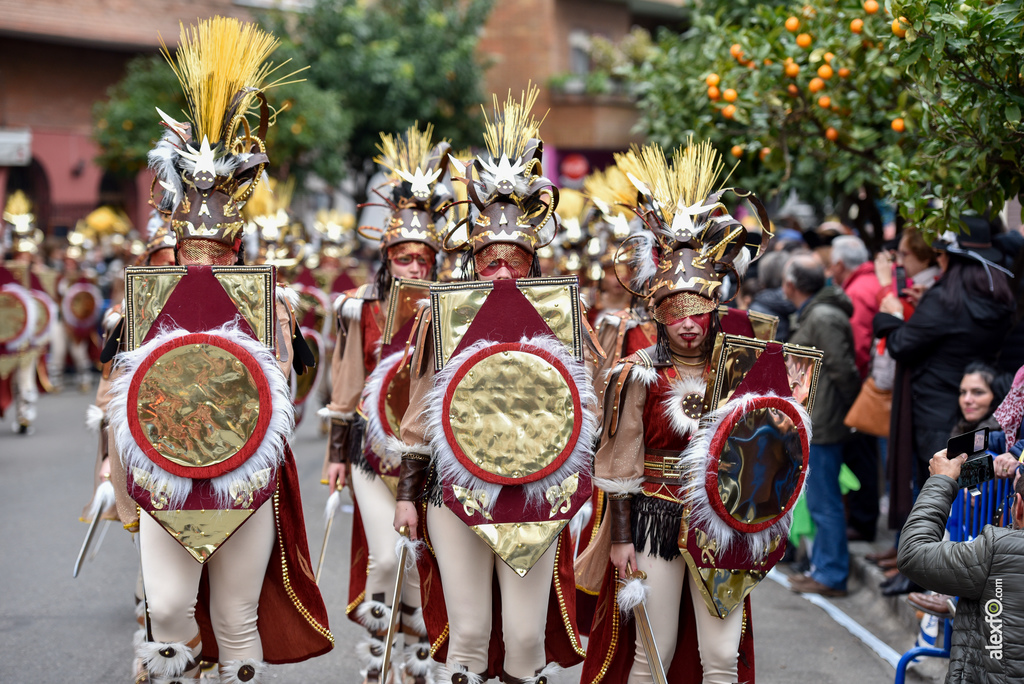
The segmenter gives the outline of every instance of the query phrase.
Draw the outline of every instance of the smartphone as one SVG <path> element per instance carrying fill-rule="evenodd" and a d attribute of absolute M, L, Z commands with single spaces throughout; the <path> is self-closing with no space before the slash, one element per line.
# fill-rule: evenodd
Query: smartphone
<path fill-rule="evenodd" d="M 894 285 L 896 289 L 896 296 L 903 296 L 903 292 L 907 287 L 907 281 L 905 267 L 897 265 L 895 269 Z"/>
<path fill-rule="evenodd" d="M 958 486 L 962 489 L 969 489 L 972 495 L 976 495 L 980 492 L 978 488 L 981 484 L 995 478 L 993 459 L 992 454 L 986 452 L 989 428 L 981 428 L 973 431 L 952 437 L 947 441 L 947 458 L 952 459 L 962 454 L 967 454 L 968 458 L 961 468 Z"/>

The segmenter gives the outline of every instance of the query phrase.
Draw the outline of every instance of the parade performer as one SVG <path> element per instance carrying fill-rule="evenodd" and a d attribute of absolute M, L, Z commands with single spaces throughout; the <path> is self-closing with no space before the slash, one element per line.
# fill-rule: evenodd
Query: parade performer
<path fill-rule="evenodd" d="M 399 431 L 408 395 L 408 343 L 420 299 L 426 295 L 425 283 L 436 278 L 441 239 L 437 225 L 442 225 L 452 195 L 447 186 L 449 144 L 431 144 L 432 125 L 421 131 L 413 125 L 400 137 L 382 133 L 377 162 L 388 169 L 388 181 L 373 191 L 389 210 L 384 227 L 361 226 L 363 237 L 378 239 L 382 265 L 374 281 L 342 295 L 337 302 L 341 320 L 332 363 L 332 399 L 322 414 L 332 420 L 324 475 L 333 490 L 347 482 L 351 483 L 355 508 L 351 556 L 348 616 L 369 631 L 359 648 L 362 672 L 367 682 L 384 682 L 388 676 L 381 672 L 385 633 L 392 610 L 399 610 L 406 643 L 402 666 L 407 676 L 419 684 L 426 682 L 432 667 L 420 603 L 419 577 L 415 570 L 405 573 L 400 606 L 395 606 L 393 594 L 398 571 L 395 549 L 399 536 L 392 527 L 400 460 L 386 453 L 386 443 Z"/>
<path fill-rule="evenodd" d="M 554 670 L 577 663 L 584 654 L 575 622 L 575 592 L 571 574 L 572 550 L 567 524 L 591 495 L 591 461 L 597 430 L 596 401 L 587 364 L 599 353 L 587 327 L 576 278 L 537 278 L 535 252 L 557 232 L 557 190 L 541 173 L 542 142 L 537 138 L 539 124 L 530 112 L 537 93 L 535 89 L 518 101 L 510 97 L 486 125 L 487 153 L 476 158 L 459 175 L 466 184 L 472 214 L 466 219 L 468 238 L 447 249 L 464 250 L 462 266 L 475 280 L 431 286 L 430 314 L 424 313 L 415 336 L 408 408 L 394 452 L 402 456 L 395 525 L 428 542 L 419 555 L 424 615 L 436 660 L 444 663 L 435 679 L 444 684 L 475 684 L 493 676 L 507 683 L 544 684 Z M 462 227 L 456 226 L 446 236 L 446 241 Z"/>
<path fill-rule="evenodd" d="M 200 660 L 220 662 L 220 682 L 266 682 L 266 664 L 294 662 L 327 652 L 333 645 L 326 612 L 310 568 L 294 460 L 286 440 L 293 428 L 287 374 L 304 371 L 310 356 L 296 333 L 290 298 L 276 287 L 273 266 L 241 266 L 241 206 L 261 179 L 268 160 L 264 143 L 271 114 L 263 93 L 277 39 L 253 25 L 217 17 L 182 30 L 175 58 L 163 51 L 185 91 L 190 121 L 180 123 L 161 113 L 167 130 L 149 158 L 164 193 L 159 208 L 170 216 L 176 239 L 176 267 L 130 267 L 125 274 L 125 316 L 110 338 L 119 346 L 107 408 L 116 458 L 110 461 L 119 515 L 128 530 L 138 529 L 147 618 L 146 639 L 136 650 L 146 669 L 138 680 L 156 682 L 198 680 Z"/>
<path fill-rule="evenodd" d="M 34 261 L 43 234 L 35 226 L 30 199 L 18 190 L 9 197 L 3 212 L 4 225 L 10 228 L 4 231 L 4 242 L 10 241 L 13 259 L 0 265 L 0 418 L 13 402 L 16 406 L 16 419 L 11 428 L 18 434 L 27 435 L 34 433 L 33 423 L 36 417 L 40 383 L 46 386 L 45 354 L 57 319 L 57 308 L 51 295 L 55 286 L 55 274 Z"/>
<path fill-rule="evenodd" d="M 751 260 L 759 256 L 771 234 L 744 227 L 727 213 L 720 200 L 729 190 L 713 191 L 722 164 L 709 144 L 689 145 L 675 152 L 671 166 L 657 145 L 617 156 L 617 162 L 638 190 L 636 211 L 654 234 L 634 240 L 635 290 L 646 299 L 657 324 L 657 344 L 626 357 L 613 371 L 605 401 L 602 442 L 595 460 L 595 484 L 608 494 L 608 507 L 598 536 L 576 564 L 579 585 L 601 594 L 583 671 L 582 682 L 653 682 L 658 666 L 650 662 L 644 633 L 650 631 L 668 681 L 712 684 L 754 681 L 748 593 L 783 554 L 792 507 L 799 494 L 806 464 L 810 424 L 805 408 L 791 397 L 783 347 L 754 339 L 752 325 L 740 314 L 718 315 L 722 278 L 728 273 L 740 278 Z M 766 226 L 764 208 L 751 194 L 733 189 L 733 194 L 746 198 Z M 644 600 L 645 588 L 650 594 L 644 619 L 627 614 Z M 739 362 L 722 349 L 725 343 L 743 348 Z M 637 571 L 647 574 L 643 585 L 637 575 L 621 591 L 618 583 Z M 742 332 L 744 337 L 718 334 L 723 331 Z"/>

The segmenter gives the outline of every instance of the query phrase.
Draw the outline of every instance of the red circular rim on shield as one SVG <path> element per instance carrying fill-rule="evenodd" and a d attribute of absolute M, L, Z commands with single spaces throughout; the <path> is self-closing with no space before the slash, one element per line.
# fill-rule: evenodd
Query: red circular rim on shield
<path fill-rule="evenodd" d="M 459 462 L 470 472 L 484 481 L 496 484 L 524 484 L 540 480 L 554 472 L 566 461 L 576 445 L 582 428 L 581 402 L 579 392 L 566 367 L 559 359 L 550 353 L 534 345 L 519 343 L 498 343 L 477 352 L 464 361 L 454 374 L 446 389 L 442 407 L 442 424 L 448 443 Z M 564 379 L 570 391 L 573 402 L 573 429 L 565 447 L 547 466 L 531 474 L 516 478 L 497 475 L 481 468 L 462 450 L 455 437 L 450 418 L 450 410 L 454 392 L 464 376 L 485 358 L 506 351 L 515 351 L 528 353 L 540 357 L 551 365 Z"/>
<path fill-rule="evenodd" d="M 794 406 L 788 400 L 775 396 L 761 396 L 747 401 L 746 405 L 735 409 L 721 422 L 712 438 L 709 448 L 709 456 L 710 460 L 705 477 L 705 486 L 709 502 L 712 507 L 725 523 L 734 529 L 749 533 L 760 532 L 772 526 L 796 504 L 808 469 L 802 466 L 795 486 L 786 503 L 776 516 L 759 523 L 746 523 L 735 519 L 726 509 L 719 493 L 719 481 L 718 474 L 722 449 L 732 430 L 745 413 L 753 409 L 768 408 L 779 410 L 792 419 L 799 431 L 802 452 L 806 454 L 809 450 L 806 430 L 803 426 L 804 421 Z"/>
<path fill-rule="evenodd" d="M 235 469 L 247 460 L 260 446 L 267 432 L 272 412 L 272 394 L 263 370 L 257 359 L 242 346 L 218 336 L 204 333 L 190 333 L 159 345 L 139 366 L 134 374 L 129 389 L 127 399 L 129 425 L 133 438 L 146 455 L 159 467 L 174 475 L 194 479 L 204 479 L 217 477 Z M 218 347 L 230 353 L 245 366 L 256 385 L 260 399 L 259 411 L 256 424 L 248 439 L 235 454 L 221 462 L 208 466 L 184 466 L 174 462 L 159 453 L 147 438 L 136 410 L 130 410 L 138 404 L 138 395 L 142 381 L 153 364 L 171 350 L 191 344 L 207 344 Z"/>

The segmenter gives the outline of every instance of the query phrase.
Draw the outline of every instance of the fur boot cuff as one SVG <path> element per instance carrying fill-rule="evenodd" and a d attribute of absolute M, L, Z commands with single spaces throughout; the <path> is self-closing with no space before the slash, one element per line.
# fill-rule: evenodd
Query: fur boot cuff
<path fill-rule="evenodd" d="M 154 677 L 154 684 L 156 677 L 172 678 L 181 676 L 196 665 L 191 648 L 184 642 L 153 642 L 145 641 L 138 645 L 136 655 L 144 664 L 149 673 Z M 196 650 L 201 650 L 198 646 Z"/>
<path fill-rule="evenodd" d="M 356 610 L 356 617 L 359 623 L 370 632 L 375 633 L 385 633 L 389 627 L 391 615 L 391 608 L 382 602 L 370 599 L 363 601 Z"/>
<path fill-rule="evenodd" d="M 268 668 L 267 663 L 253 659 L 228 661 L 220 665 L 220 684 L 260 684 L 265 681 Z"/>
<path fill-rule="evenodd" d="M 445 665 L 438 667 L 435 681 L 441 684 L 482 684 L 484 681 L 484 677 L 478 674 L 469 672 L 467 668 L 453 661 L 450 661 Z"/>

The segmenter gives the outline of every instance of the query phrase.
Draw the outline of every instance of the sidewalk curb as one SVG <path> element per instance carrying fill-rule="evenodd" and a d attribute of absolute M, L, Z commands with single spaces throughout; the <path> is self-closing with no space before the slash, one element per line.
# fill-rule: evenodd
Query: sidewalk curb
<path fill-rule="evenodd" d="M 866 553 L 879 550 L 874 545 L 864 542 L 850 542 L 850 567 L 851 575 L 857 578 L 863 586 L 864 590 L 875 595 L 880 603 L 887 605 L 891 612 L 912 633 L 916 633 L 919 628 L 920 622 L 917 616 L 917 610 L 906 601 L 906 595 L 892 596 L 884 596 L 879 585 L 885 578 L 884 572 L 876 565 L 867 561 L 864 557 Z"/>

